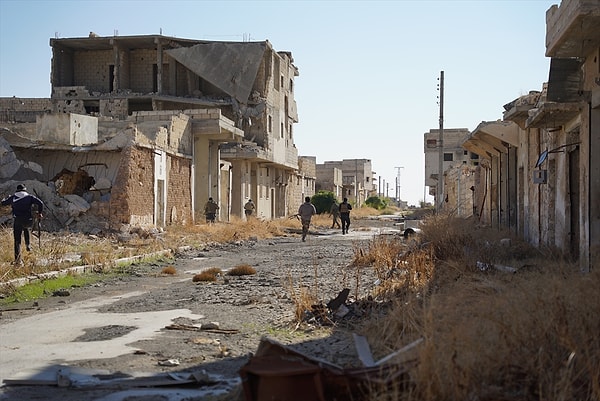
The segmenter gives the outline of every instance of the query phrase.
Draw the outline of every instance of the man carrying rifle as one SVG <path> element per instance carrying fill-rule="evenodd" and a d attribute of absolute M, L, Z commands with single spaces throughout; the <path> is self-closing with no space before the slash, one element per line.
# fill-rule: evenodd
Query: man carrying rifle
<path fill-rule="evenodd" d="M 26 251 L 31 251 L 30 242 L 30 230 L 33 225 L 32 205 L 36 205 L 39 219 L 43 217 L 42 213 L 44 205 L 42 201 L 35 196 L 28 193 L 26 188 L 23 184 L 19 184 L 15 193 L 5 198 L 1 202 L 2 206 L 11 205 L 12 209 L 13 219 L 14 248 L 15 262 L 17 265 L 21 263 L 21 241 L 22 233 L 25 240 Z"/>

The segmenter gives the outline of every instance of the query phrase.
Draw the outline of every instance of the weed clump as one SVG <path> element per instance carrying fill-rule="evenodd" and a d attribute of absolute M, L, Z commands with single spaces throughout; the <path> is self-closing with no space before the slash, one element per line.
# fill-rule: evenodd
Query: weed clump
<path fill-rule="evenodd" d="M 176 268 L 173 266 L 165 266 L 161 271 L 162 274 L 171 275 L 175 275 L 177 272 Z"/>
<path fill-rule="evenodd" d="M 218 276 L 222 275 L 222 271 L 220 268 L 214 267 L 206 270 L 193 276 L 192 282 L 214 282 L 216 281 Z"/>
<path fill-rule="evenodd" d="M 232 269 L 225 273 L 229 276 L 237 276 L 252 275 L 256 274 L 256 269 L 251 266 L 247 264 L 242 264 L 236 266 Z"/>

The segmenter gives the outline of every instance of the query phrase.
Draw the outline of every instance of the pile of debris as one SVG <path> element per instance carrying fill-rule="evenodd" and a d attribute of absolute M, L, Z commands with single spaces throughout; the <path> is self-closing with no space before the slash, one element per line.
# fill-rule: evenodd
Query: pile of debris
<path fill-rule="evenodd" d="M 24 184 L 29 192 L 42 200 L 45 206 L 44 217 L 41 223 L 43 231 L 69 231 L 97 235 L 110 229 L 109 219 L 96 211 L 105 209 L 98 201 L 88 202 L 84 197 L 74 193 L 64 193 L 65 185 L 72 185 L 65 183 L 64 173 L 54 181 L 47 183 L 34 180 L 28 180 L 23 182 L 9 181 L 0 184 L 0 197 L 4 198 L 14 193 L 18 184 Z M 9 225 L 12 221 L 12 216 L 8 207 L 0 216 L 0 225 Z"/>

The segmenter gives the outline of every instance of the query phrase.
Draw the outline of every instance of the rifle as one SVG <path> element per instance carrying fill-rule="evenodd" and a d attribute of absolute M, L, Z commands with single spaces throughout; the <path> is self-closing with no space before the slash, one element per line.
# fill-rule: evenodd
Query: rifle
<path fill-rule="evenodd" d="M 33 213 L 33 219 L 32 234 L 38 238 L 38 245 L 41 250 L 41 217 L 39 211 Z M 37 235 L 36 233 L 35 231 L 37 231 Z"/>

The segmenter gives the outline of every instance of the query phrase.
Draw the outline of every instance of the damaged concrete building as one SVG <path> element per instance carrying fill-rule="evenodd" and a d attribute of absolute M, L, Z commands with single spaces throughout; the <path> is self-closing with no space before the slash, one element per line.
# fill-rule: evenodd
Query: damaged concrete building
<path fill-rule="evenodd" d="M 52 38 L 51 97 L 47 99 L 0 98 L 0 128 L 2 132 L 0 178 L 2 182 L 32 180 L 50 183 L 62 194 L 80 195 L 114 224 L 148 225 L 163 226 L 167 224 L 201 221 L 205 202 L 211 196 L 220 204 L 219 220 L 228 220 L 230 216 L 244 217 L 243 206 L 249 197 L 255 201 L 258 217 L 273 218 L 293 214 L 301 202 L 293 185 L 299 174 L 298 153 L 294 143 L 293 126 L 298 120 L 294 91 L 294 78 L 299 75 L 290 52 L 276 52 L 269 42 L 214 42 L 176 38 L 159 35 L 64 38 Z"/>
<path fill-rule="evenodd" d="M 360 207 L 366 200 L 370 196 L 375 194 L 376 190 L 374 179 L 374 173 L 372 169 L 372 163 L 370 159 L 344 159 L 340 161 L 326 161 L 322 164 L 317 164 L 316 169 L 318 176 L 318 181 L 317 186 L 319 190 L 332 191 L 337 197 L 342 198 L 346 197 L 351 203 Z"/>
<path fill-rule="evenodd" d="M 447 170 L 452 168 L 456 169 L 462 166 L 470 167 L 479 165 L 479 154 L 467 151 L 461 145 L 469 134 L 468 128 L 450 128 L 443 131 L 443 142 L 440 149 L 439 138 L 440 129 L 430 129 L 424 136 L 424 149 L 425 159 L 424 178 L 425 186 L 429 187 L 429 195 L 434 196 L 436 205 L 441 202 L 448 203 L 448 192 L 444 191 L 444 196 L 439 198 L 437 197 L 439 170 L 439 160 L 440 152 L 443 152 L 443 171 L 445 175 Z M 467 193 L 465 196 L 456 195 L 455 199 L 468 199 Z M 458 205 L 454 204 L 453 209 L 461 209 Z"/>
<path fill-rule="evenodd" d="M 551 58 L 549 78 L 540 91 L 535 90 L 504 105 L 504 121 L 482 122 L 465 140 L 463 147 L 481 157 L 480 169 L 476 171 L 475 192 L 474 196 L 483 207 L 475 213 L 481 222 L 497 227 L 505 227 L 536 246 L 556 249 L 579 264 L 581 270 L 588 271 L 600 264 L 600 159 L 596 156 L 600 155 L 600 6 L 597 0 L 563 0 L 559 6 L 555 5 L 546 12 L 546 56 Z"/>

